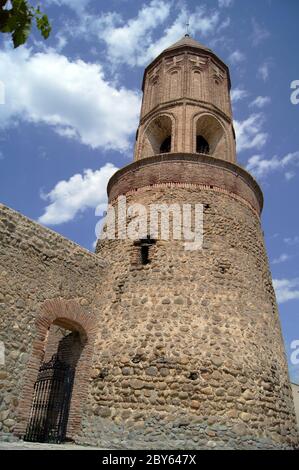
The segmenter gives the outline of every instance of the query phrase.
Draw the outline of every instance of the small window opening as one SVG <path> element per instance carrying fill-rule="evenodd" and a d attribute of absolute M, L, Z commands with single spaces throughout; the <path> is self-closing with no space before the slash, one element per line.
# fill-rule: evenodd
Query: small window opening
<path fill-rule="evenodd" d="M 169 153 L 171 150 L 171 136 L 169 136 L 165 138 L 160 147 L 160 153 Z"/>
<path fill-rule="evenodd" d="M 141 252 L 141 261 L 143 265 L 149 264 L 149 245 L 142 245 L 140 246 Z"/>
<path fill-rule="evenodd" d="M 209 154 L 210 152 L 209 144 L 208 143 L 204 137 L 200 135 L 199 134 L 196 138 L 196 152 L 198 153 L 205 154 Z"/>
<path fill-rule="evenodd" d="M 109 373 L 107 368 L 104 368 L 99 372 L 98 377 L 98 378 L 102 380 L 106 378 L 108 376 L 108 372 Z"/>
<path fill-rule="evenodd" d="M 197 380 L 198 378 L 198 373 L 196 372 L 191 372 L 188 377 L 190 380 Z"/>
<path fill-rule="evenodd" d="M 142 265 L 146 265 L 150 263 L 150 256 L 149 258 L 150 251 L 150 247 L 156 243 L 156 240 L 152 239 L 151 238 L 149 234 L 148 236 L 139 240 L 134 243 L 135 245 L 140 247 L 140 255 L 141 263 Z"/>

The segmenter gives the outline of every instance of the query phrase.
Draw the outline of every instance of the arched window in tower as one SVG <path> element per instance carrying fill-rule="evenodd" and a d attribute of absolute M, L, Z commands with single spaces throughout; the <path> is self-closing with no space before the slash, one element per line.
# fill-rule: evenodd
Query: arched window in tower
<path fill-rule="evenodd" d="M 209 114 L 203 114 L 197 119 L 196 124 L 196 132 L 194 146 L 194 150 L 198 153 L 205 154 L 214 155 L 217 150 L 221 146 L 221 142 L 225 141 L 224 131 L 222 126 L 218 120 L 213 115 Z"/>
<path fill-rule="evenodd" d="M 173 137 L 172 130 L 172 121 L 170 117 L 166 115 L 161 115 L 152 120 L 146 129 L 143 139 L 142 150 L 142 156 L 145 157 L 171 152 L 172 146 Z"/>
<path fill-rule="evenodd" d="M 201 135 L 197 135 L 196 140 L 196 153 L 207 154 L 211 153 L 210 152 L 210 149 L 209 144 L 205 138 Z"/>
<path fill-rule="evenodd" d="M 171 150 L 171 136 L 169 136 L 165 138 L 160 147 L 160 153 L 169 153 Z"/>

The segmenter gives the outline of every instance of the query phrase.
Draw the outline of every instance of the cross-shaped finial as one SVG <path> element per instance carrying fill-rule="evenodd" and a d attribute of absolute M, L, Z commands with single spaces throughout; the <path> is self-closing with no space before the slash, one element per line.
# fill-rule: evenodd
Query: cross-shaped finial
<path fill-rule="evenodd" d="M 189 37 L 189 21 L 187 21 L 186 24 L 186 32 L 185 37 Z"/>

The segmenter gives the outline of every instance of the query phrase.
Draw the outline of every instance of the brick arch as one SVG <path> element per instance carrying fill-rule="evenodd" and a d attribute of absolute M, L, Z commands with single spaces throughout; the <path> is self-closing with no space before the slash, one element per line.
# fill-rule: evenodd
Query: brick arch
<path fill-rule="evenodd" d="M 204 86 L 205 80 L 205 75 L 206 63 L 205 65 L 201 67 L 197 66 L 192 66 L 191 71 L 189 78 L 189 92 L 190 96 L 194 99 L 201 100 L 206 100 L 206 96 L 205 95 L 206 91 L 206 87 Z"/>
<path fill-rule="evenodd" d="M 34 385 L 37 378 L 40 366 L 43 360 L 47 343 L 48 332 L 52 324 L 56 324 L 63 327 L 79 332 L 84 344 L 83 350 L 77 364 L 75 377 L 71 401 L 67 431 L 67 437 L 72 438 L 79 432 L 82 414 L 82 409 L 87 397 L 93 350 L 96 333 L 96 328 L 97 320 L 95 314 L 84 310 L 76 300 L 65 300 L 60 298 L 56 298 L 42 303 L 37 317 L 35 321 L 36 334 L 32 344 L 32 349 L 30 357 L 26 367 L 26 373 L 21 394 L 18 410 L 18 423 L 15 428 L 14 433 L 20 437 L 24 436 L 29 418 L 33 396 Z"/>
<path fill-rule="evenodd" d="M 170 133 L 172 141 L 171 148 L 172 153 L 176 147 L 176 123 L 175 116 L 170 113 L 166 113 L 162 112 L 154 115 L 144 128 L 142 133 L 142 137 L 140 143 L 140 157 L 142 158 L 150 156 L 159 154 L 159 147 L 165 137 L 167 137 Z M 163 126 L 157 125 L 157 122 L 159 125 L 159 120 L 163 121 L 169 125 L 170 123 L 170 127 L 163 131 Z"/>
<path fill-rule="evenodd" d="M 198 131 L 208 142 L 210 146 L 211 151 L 210 155 L 216 157 L 221 155 L 221 159 L 230 160 L 231 151 L 230 150 L 228 140 L 227 130 L 222 120 L 220 119 L 214 114 L 207 112 L 196 113 L 193 117 L 193 131 L 191 136 L 192 140 L 192 147 L 193 152 L 196 152 L 196 138 Z M 200 132 L 198 129 L 199 126 Z"/>
<path fill-rule="evenodd" d="M 165 73 L 164 97 L 164 101 L 170 101 L 175 100 L 182 97 L 182 87 L 183 83 L 182 78 L 182 67 L 176 66 L 169 68 Z"/>

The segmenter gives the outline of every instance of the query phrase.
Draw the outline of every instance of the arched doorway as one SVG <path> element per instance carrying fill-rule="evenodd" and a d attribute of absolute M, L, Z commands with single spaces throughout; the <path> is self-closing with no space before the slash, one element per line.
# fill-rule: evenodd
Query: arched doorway
<path fill-rule="evenodd" d="M 14 433 L 21 438 L 25 438 L 32 417 L 35 394 L 35 384 L 37 383 L 43 364 L 47 370 L 47 365 L 58 351 L 60 360 L 75 369 L 71 393 L 65 436 L 66 440 L 72 440 L 81 432 L 81 422 L 85 412 L 85 406 L 88 394 L 88 386 L 90 378 L 94 343 L 96 338 L 98 318 L 94 312 L 81 306 L 76 300 L 67 300 L 56 298 L 42 302 L 35 323 L 35 332 L 30 357 L 26 365 L 26 373 L 23 379 L 19 402 L 17 423 L 14 429 Z"/>
<path fill-rule="evenodd" d="M 47 442 L 60 443 L 66 440 L 66 435 L 71 401 L 77 364 L 83 350 L 86 340 L 85 336 L 75 329 L 65 325 L 62 320 L 57 319 L 51 326 L 47 335 L 46 345 L 44 359 L 39 369 L 37 379 L 34 385 L 33 401 L 31 407 L 30 415 L 24 439 L 33 442 Z"/>

